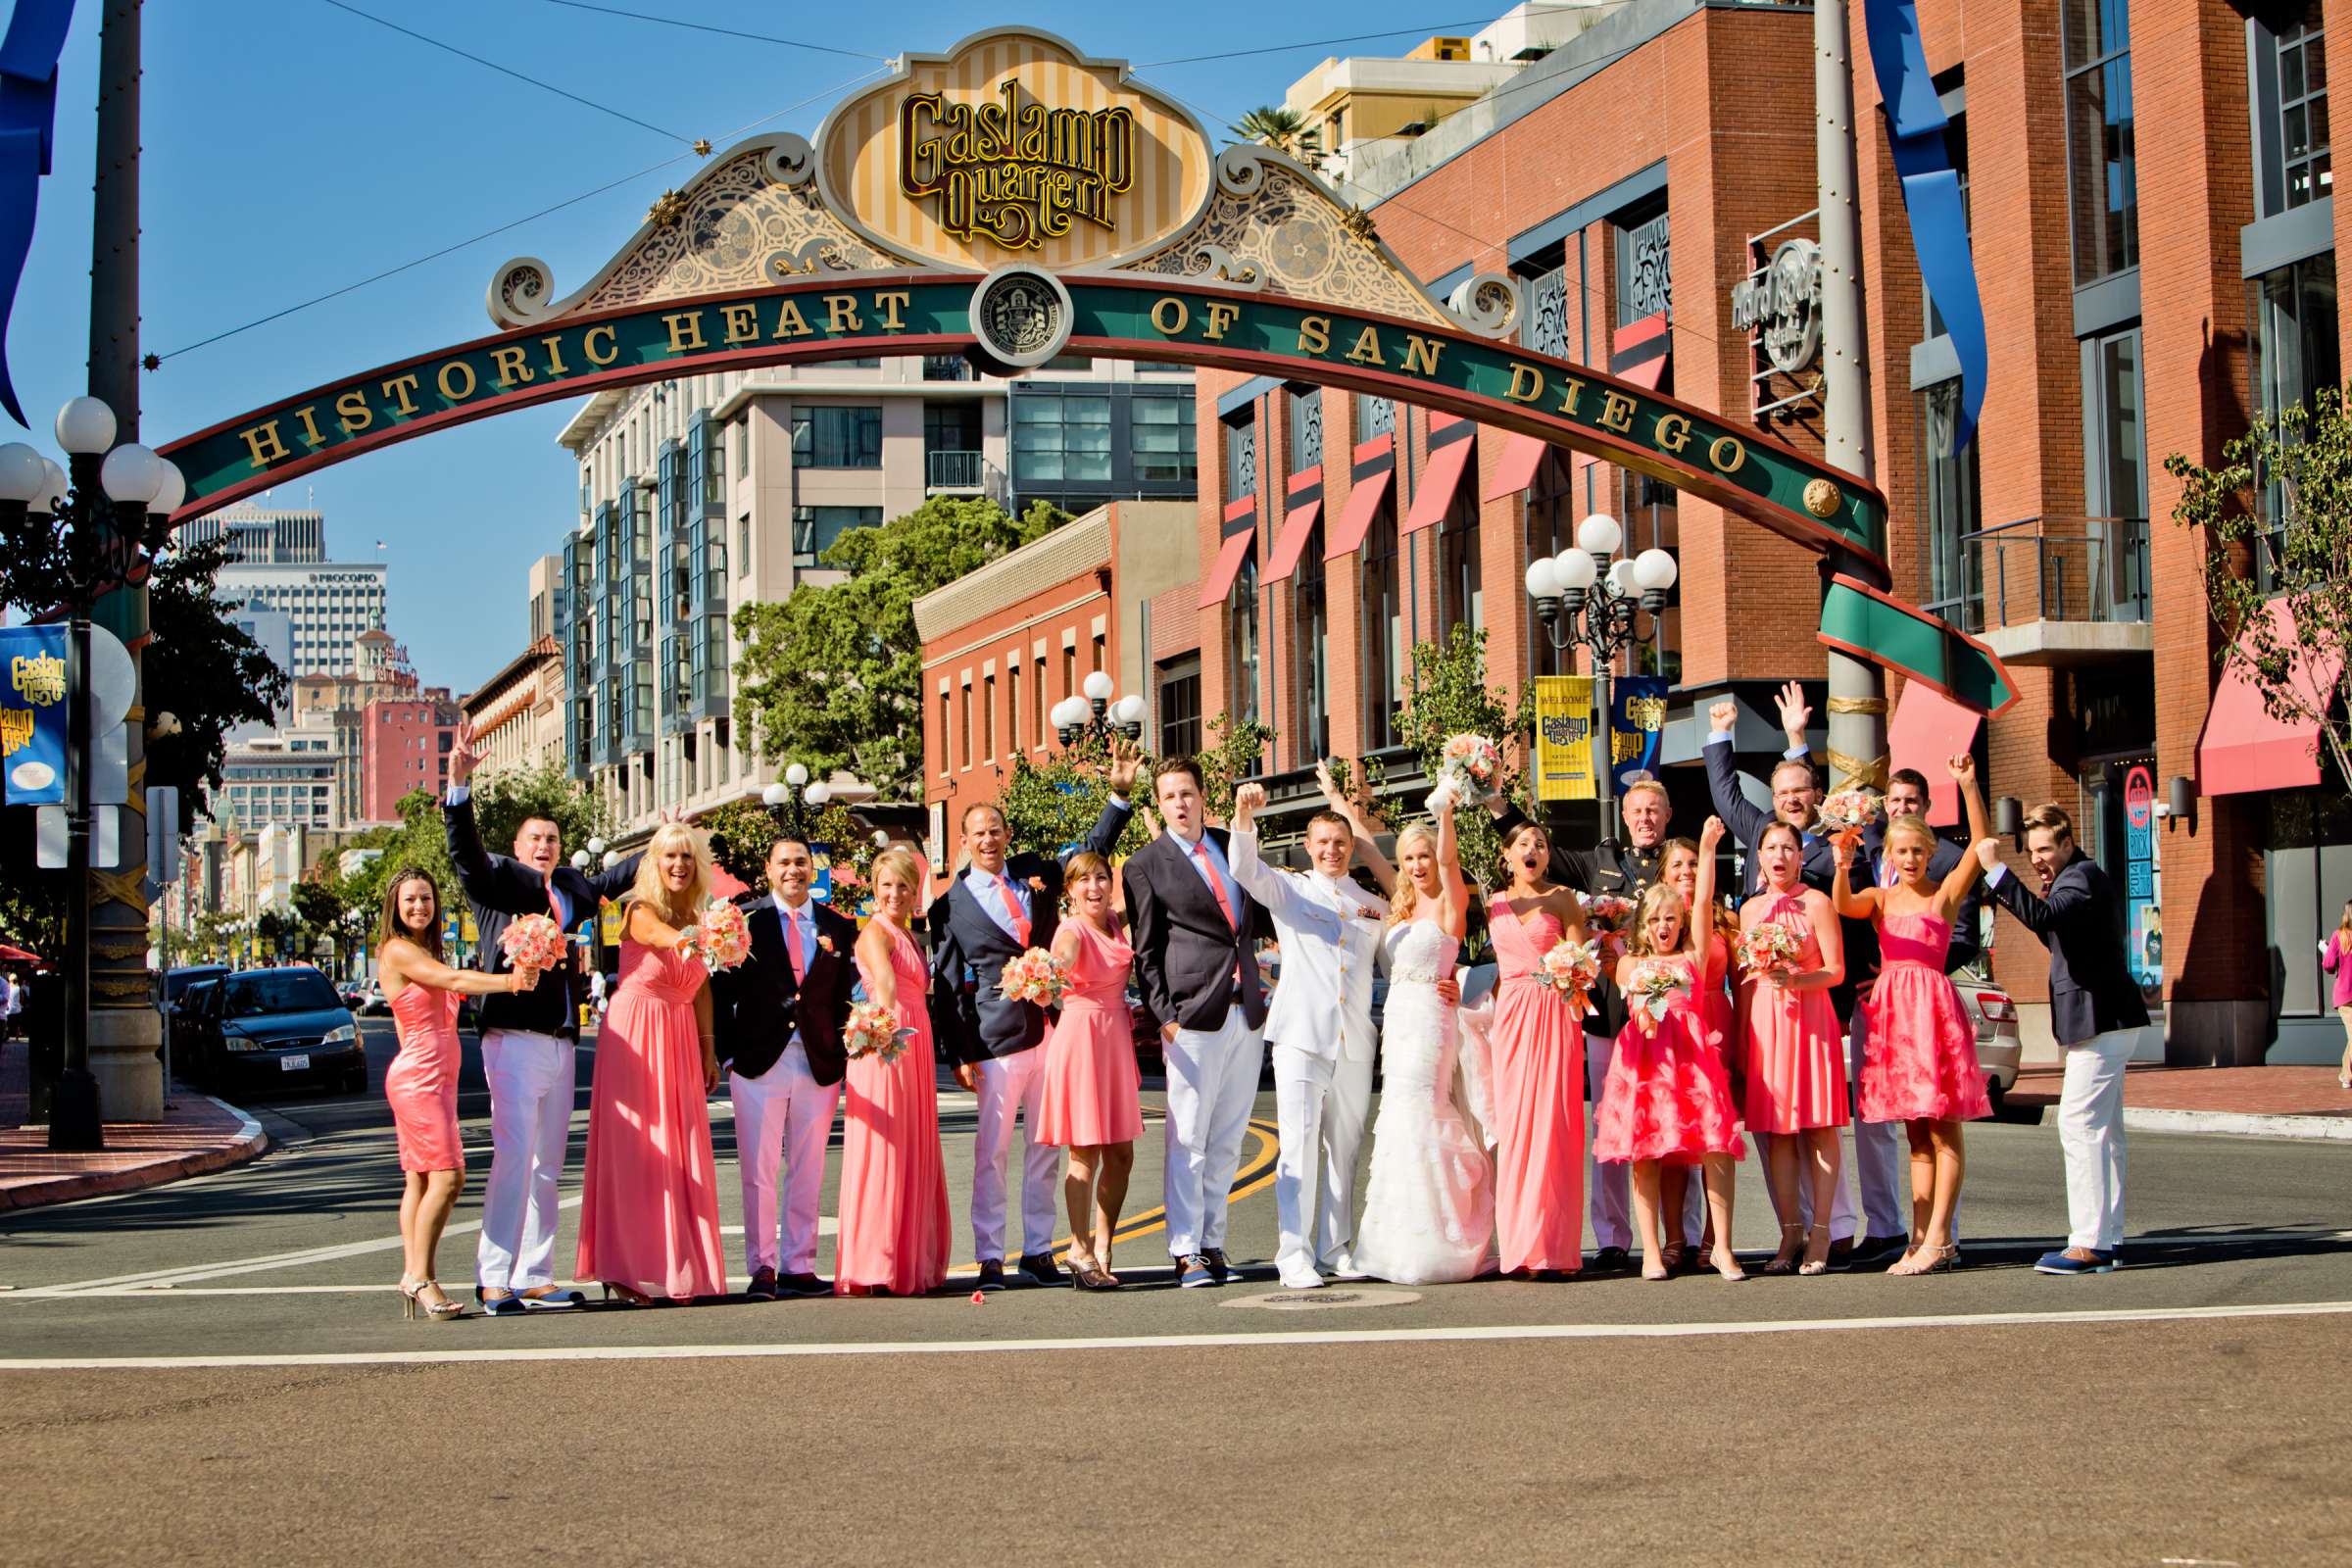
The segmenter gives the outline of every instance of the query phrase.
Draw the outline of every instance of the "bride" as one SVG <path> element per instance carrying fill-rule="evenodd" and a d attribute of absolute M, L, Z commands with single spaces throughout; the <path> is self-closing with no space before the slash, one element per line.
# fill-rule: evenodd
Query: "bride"
<path fill-rule="evenodd" d="M 1454 1101 L 1458 1047 L 1454 994 L 1452 978 L 1470 903 L 1456 856 L 1452 792 L 1443 789 L 1431 799 L 1436 823 L 1414 822 L 1398 833 L 1395 868 L 1370 848 L 1371 828 L 1364 816 L 1327 783 L 1326 794 L 1354 820 L 1365 859 L 1392 899 L 1391 922 L 1381 945 L 1390 979 L 1381 1038 L 1383 1078 L 1364 1210 L 1353 1250 L 1356 1270 L 1402 1285 L 1468 1281 L 1494 1268 L 1493 1169 L 1483 1142 Z"/>

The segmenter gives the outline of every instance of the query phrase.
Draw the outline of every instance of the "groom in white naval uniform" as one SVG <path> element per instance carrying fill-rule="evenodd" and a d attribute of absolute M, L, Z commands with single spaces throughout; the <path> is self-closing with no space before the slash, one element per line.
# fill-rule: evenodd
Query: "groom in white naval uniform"
<path fill-rule="evenodd" d="M 1230 866 L 1235 880 L 1269 912 L 1278 936 L 1283 962 L 1264 1027 L 1274 1071 L 1279 1142 L 1275 1181 L 1280 1238 L 1276 1260 L 1281 1282 L 1289 1290 L 1320 1288 L 1324 1270 L 1344 1278 L 1353 1276 L 1354 1197 L 1357 1156 L 1367 1119 L 1377 1045 L 1371 1016 L 1372 985 L 1388 906 L 1347 877 L 1356 843 L 1348 821 L 1332 810 L 1318 811 L 1308 822 L 1306 848 L 1313 869 L 1302 875 L 1269 868 L 1260 855 L 1253 819 L 1267 798 L 1262 786 L 1251 782 L 1239 787 L 1230 830 Z"/>

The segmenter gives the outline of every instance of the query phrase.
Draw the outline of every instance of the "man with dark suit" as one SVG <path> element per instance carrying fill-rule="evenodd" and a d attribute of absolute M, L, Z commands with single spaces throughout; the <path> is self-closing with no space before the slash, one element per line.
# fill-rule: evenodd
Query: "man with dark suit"
<path fill-rule="evenodd" d="M 558 1215 L 558 1190 L 576 1092 L 575 1050 L 583 983 L 571 963 L 547 970 L 530 992 L 482 998 L 478 1022 L 483 1066 L 491 1097 L 493 1158 L 484 1192 L 477 1256 L 477 1298 L 493 1316 L 539 1306 L 577 1306 L 580 1293 L 555 1289 L 552 1261 Z M 460 726 L 449 760 L 450 789 L 443 808 L 448 851 L 478 927 L 477 964 L 492 974 L 509 970 L 500 938 L 514 916 L 547 912 L 567 932 L 597 915 L 604 900 L 624 894 L 634 881 L 641 856 L 633 856 L 608 868 L 584 874 L 564 861 L 559 824 L 545 817 L 528 818 L 517 827 L 511 857 L 486 853 L 478 832 L 467 781 L 479 760 L 470 724 Z"/>
<path fill-rule="evenodd" d="M 1165 1200 L 1169 1248 L 1185 1289 L 1223 1284 L 1232 1271 L 1224 1250 L 1230 1192 L 1263 1062 L 1266 1002 L 1253 950 L 1274 935 L 1270 917 L 1233 876 L 1225 834 L 1207 827 L 1200 763 L 1182 758 L 1160 763 L 1153 791 L 1165 831 L 1127 859 L 1121 872 L 1131 919 L 1136 975 L 1148 1007 L 1161 1023 L 1167 1084 Z"/>
<path fill-rule="evenodd" d="M 2029 812 L 2025 822 L 2028 854 L 2043 889 L 2036 895 L 2004 866 L 1997 841 L 1988 842 L 1981 853 L 1994 896 L 2048 948 L 2052 1029 L 2066 1054 L 2058 1127 L 2067 1178 L 2070 1235 L 2067 1249 L 2043 1254 L 2034 1267 L 2053 1276 L 2102 1273 L 2114 1270 L 2124 1219 L 2125 1134 L 2122 1119 L 2125 1068 L 2150 1026 L 2144 999 L 2128 963 L 2122 900 L 2102 867 L 2076 848 L 2070 815 L 2053 803 Z"/>
<path fill-rule="evenodd" d="M 971 1217 L 982 1291 L 1004 1289 L 1006 1228 L 1005 1172 L 1016 1114 L 1023 1118 L 1028 1141 L 1021 1191 L 1024 1248 L 1018 1266 L 1037 1284 L 1055 1284 L 1064 1278 L 1053 1260 L 1051 1242 L 1056 1226 L 1061 1150 L 1036 1140 L 1037 1119 L 1043 1105 L 1046 1013 L 1041 1006 L 1003 997 L 998 985 L 1004 964 L 1031 948 L 1049 949 L 1058 922 L 1062 878 L 1061 861 L 1027 853 L 1008 856 L 1009 836 L 1004 813 L 993 804 L 976 803 L 964 810 L 960 830 L 971 866 L 931 904 L 928 920 L 934 979 L 929 1006 L 935 1036 L 951 1056 L 958 1083 L 978 1096 Z M 1109 858 L 1127 822 L 1139 755 L 1126 741 L 1114 742 L 1108 783 L 1111 797 L 1081 848 Z"/>
<path fill-rule="evenodd" d="M 751 953 L 742 965 L 711 974 L 716 1054 L 728 1068 L 743 1202 L 749 1295 L 755 1298 L 828 1296 L 832 1287 L 814 1274 L 823 1168 L 846 1067 L 842 1034 L 851 1006 L 852 956 L 858 933 L 854 922 L 810 896 L 815 864 L 808 843 L 781 834 L 772 841 L 764 869 L 768 893 L 747 911 Z"/>

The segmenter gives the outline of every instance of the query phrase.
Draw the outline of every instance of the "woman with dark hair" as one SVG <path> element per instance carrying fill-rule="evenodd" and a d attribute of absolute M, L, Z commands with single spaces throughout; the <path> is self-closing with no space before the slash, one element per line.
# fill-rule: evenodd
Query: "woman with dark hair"
<path fill-rule="evenodd" d="M 405 1266 L 400 1287 L 406 1317 L 414 1319 L 420 1304 L 430 1322 L 463 1316 L 463 1307 L 448 1298 L 436 1281 L 435 1255 L 438 1242 L 464 1182 L 464 1162 L 458 1123 L 457 1102 L 461 1050 L 455 1018 L 460 997 L 527 992 L 538 980 L 537 970 L 517 969 L 501 975 L 451 967 L 442 961 L 440 891 L 427 872 L 413 867 L 394 874 L 386 888 L 379 922 L 376 975 L 393 1018 L 400 1049 L 384 1077 L 385 1094 L 391 1107 L 404 1179 L 400 1215 Z"/>
<path fill-rule="evenodd" d="M 1062 868 L 1070 915 L 1056 930 L 1051 951 L 1069 974 L 1070 987 L 1046 1047 L 1045 1080 L 1038 1142 L 1069 1150 L 1064 1194 L 1072 1228 L 1069 1270 L 1076 1290 L 1115 1290 L 1120 1283 L 1110 1270 L 1111 1248 L 1132 1170 L 1134 1142 L 1142 1132 L 1139 1080 L 1125 991 L 1134 956 L 1112 905 L 1113 872 L 1105 856 L 1082 850 Z"/>

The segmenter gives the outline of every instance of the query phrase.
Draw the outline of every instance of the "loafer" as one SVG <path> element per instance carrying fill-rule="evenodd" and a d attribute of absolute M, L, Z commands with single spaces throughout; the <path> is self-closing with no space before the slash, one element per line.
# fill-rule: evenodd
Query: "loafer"
<path fill-rule="evenodd" d="M 1203 1249 L 1200 1255 L 1204 1260 L 1216 1284 L 1222 1285 L 1232 1277 L 1234 1270 L 1222 1248 Z"/>
<path fill-rule="evenodd" d="M 1201 1254 L 1193 1254 L 1177 1260 L 1179 1287 L 1186 1289 L 1212 1288 L 1219 1283 L 1211 1269 L 1207 1257 Z"/>
<path fill-rule="evenodd" d="M 777 1281 L 778 1296 L 794 1298 L 813 1298 L 830 1297 L 833 1293 L 830 1283 L 809 1272 L 781 1274 Z"/>
<path fill-rule="evenodd" d="M 496 1298 L 487 1297 L 482 1288 L 476 1287 L 476 1298 L 483 1315 L 490 1316 L 521 1315 L 525 1310 L 523 1300 L 512 1294 Z"/>
<path fill-rule="evenodd" d="M 526 1310 L 562 1310 L 585 1306 L 586 1298 L 584 1292 L 572 1289 L 544 1286 L 518 1291 L 514 1297 Z"/>
<path fill-rule="evenodd" d="M 1853 1245 L 1852 1257 L 1855 1262 L 1875 1261 L 1891 1255 L 1898 1256 L 1909 1249 L 1909 1238 L 1905 1236 L 1866 1235 Z"/>
<path fill-rule="evenodd" d="M 1603 1247 L 1596 1251 L 1591 1266 L 1595 1272 L 1614 1272 L 1628 1270 L 1631 1265 L 1631 1255 L 1627 1249 L 1619 1247 Z"/>
<path fill-rule="evenodd" d="M 1002 1259 L 990 1259 L 980 1263 L 976 1288 L 982 1292 L 994 1293 L 1004 1291 L 1006 1287 L 1004 1268 Z"/>
<path fill-rule="evenodd" d="M 1021 1272 L 1032 1281 L 1040 1285 L 1058 1286 L 1066 1284 L 1066 1277 L 1056 1265 L 1051 1253 L 1029 1253 L 1021 1256 L 1017 1262 Z"/>
<path fill-rule="evenodd" d="M 768 1301 L 776 1300 L 778 1286 L 777 1276 L 773 1269 L 764 1266 L 755 1271 L 745 1293 L 746 1297 L 751 1299 Z"/>
<path fill-rule="evenodd" d="M 2061 1249 L 2044 1254 L 2034 1263 L 2034 1271 L 2042 1274 L 2060 1276 L 2075 1276 L 2114 1272 L 2118 1266 L 2115 1253 L 2111 1251 L 2092 1251 L 2089 1257 L 2078 1257 Z"/>

